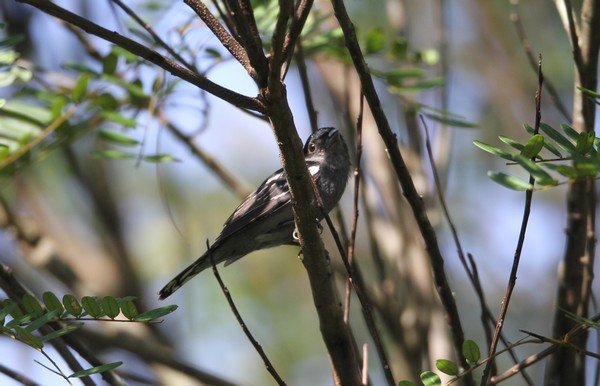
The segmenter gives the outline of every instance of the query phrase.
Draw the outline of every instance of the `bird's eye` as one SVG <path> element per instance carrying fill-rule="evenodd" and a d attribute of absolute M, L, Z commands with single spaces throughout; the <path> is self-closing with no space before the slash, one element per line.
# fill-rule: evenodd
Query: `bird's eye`
<path fill-rule="evenodd" d="M 316 145 L 314 143 L 310 143 L 308 147 L 308 152 L 310 153 L 314 153 L 316 150 Z"/>

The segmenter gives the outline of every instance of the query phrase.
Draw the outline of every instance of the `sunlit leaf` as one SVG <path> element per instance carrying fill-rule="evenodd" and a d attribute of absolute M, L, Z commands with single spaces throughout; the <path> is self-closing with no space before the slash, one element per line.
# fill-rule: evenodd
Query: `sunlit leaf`
<path fill-rule="evenodd" d="M 575 146 L 564 136 L 556 130 L 544 123 L 540 123 L 540 128 L 548 137 L 555 141 L 557 145 L 567 152 L 572 153 L 576 151 Z"/>
<path fill-rule="evenodd" d="M 143 157 L 144 161 L 156 163 L 173 162 L 181 162 L 180 160 L 176 158 L 169 154 L 157 154 L 155 155 L 151 155 L 145 156 Z"/>
<path fill-rule="evenodd" d="M 481 356 L 480 350 L 476 342 L 469 339 L 463 340 L 462 348 L 462 352 L 466 360 L 469 365 L 473 366 L 479 363 Z"/>
<path fill-rule="evenodd" d="M 473 144 L 483 150 L 492 154 L 497 155 L 504 159 L 512 161 L 514 159 L 513 158 L 512 154 L 511 154 L 506 151 L 494 146 L 475 140 Z"/>
<path fill-rule="evenodd" d="M 132 159 L 136 157 L 136 155 L 122 152 L 121 151 L 113 150 L 104 150 L 100 151 L 95 151 L 91 152 L 92 157 L 96 158 L 119 159 Z"/>
<path fill-rule="evenodd" d="M 539 134 L 535 134 L 529 139 L 527 143 L 521 151 L 520 154 L 522 156 L 530 159 L 536 157 L 543 147 L 544 143 L 544 137 Z"/>
<path fill-rule="evenodd" d="M 520 151 L 526 146 L 508 137 L 500 135 L 499 138 L 501 141 L 510 146 L 514 148 L 519 151 Z"/>
<path fill-rule="evenodd" d="M 542 185 L 549 185 L 551 186 L 559 183 L 547 172 L 540 166 L 528 158 L 524 156 L 519 154 L 520 155 L 514 155 L 513 159 L 533 176 L 536 182 Z"/>
<path fill-rule="evenodd" d="M 71 93 L 71 96 L 74 102 L 81 102 L 86 94 L 90 78 L 90 75 L 87 73 L 83 73 L 78 80 L 75 85 Z"/>
<path fill-rule="evenodd" d="M 425 371 L 420 374 L 420 376 L 421 380 L 425 386 L 440 386 L 441 384 L 441 380 L 439 376 L 433 372 L 431 371 Z"/>
<path fill-rule="evenodd" d="M 445 374 L 455 376 L 459 374 L 459 369 L 457 365 L 452 361 L 445 359 L 438 359 L 440 360 L 436 360 L 436 368 Z"/>
<path fill-rule="evenodd" d="M 585 132 L 579 133 L 579 134 L 576 141 L 576 148 L 579 152 L 583 154 L 587 154 L 592 148 L 594 144 L 595 138 L 595 132 L 591 131 L 593 132 Z"/>
<path fill-rule="evenodd" d="M 533 188 L 533 186 L 527 182 L 520 179 L 516 177 L 500 172 L 487 171 L 489 172 L 487 174 L 490 179 L 510 189 L 520 191 L 525 191 Z"/>
<path fill-rule="evenodd" d="M 139 141 L 122 134 L 112 131 L 102 130 L 97 131 L 97 136 L 102 139 L 115 143 L 122 145 L 130 146 L 139 144 Z"/>

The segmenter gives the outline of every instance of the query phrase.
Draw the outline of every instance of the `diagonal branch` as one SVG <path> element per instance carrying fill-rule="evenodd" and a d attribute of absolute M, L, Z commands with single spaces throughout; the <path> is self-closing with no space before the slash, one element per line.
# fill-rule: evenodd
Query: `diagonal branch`
<path fill-rule="evenodd" d="M 464 334 L 454 296 L 447 279 L 444 268 L 444 260 L 440 251 L 435 231 L 428 218 L 424 202 L 415 187 L 414 183 L 398 147 L 397 140 L 383 111 L 368 68 L 361 51 L 355 31 L 342 0 L 332 0 L 335 15 L 344 33 L 345 42 L 361 82 L 362 88 L 377 125 L 379 133 L 387 148 L 392 164 L 403 190 L 403 193 L 412 209 L 421 233 L 426 244 L 436 288 L 447 314 L 449 325 L 451 329 L 455 351 L 461 365 L 466 368 L 468 365 L 462 353 L 462 346 L 464 339 Z M 467 386 L 475 383 L 470 374 L 465 379 Z"/>
<path fill-rule="evenodd" d="M 106 29 L 47 0 L 15 0 L 33 6 L 48 14 L 56 17 L 80 28 L 87 32 L 119 46 L 134 54 L 139 56 L 167 71 L 173 75 L 182 79 L 240 108 L 247 109 L 263 113 L 264 111 L 264 106 L 258 99 L 242 95 L 213 82 L 203 76 L 193 72 L 186 68 L 165 57 L 156 51 L 147 47 L 116 32 Z"/>

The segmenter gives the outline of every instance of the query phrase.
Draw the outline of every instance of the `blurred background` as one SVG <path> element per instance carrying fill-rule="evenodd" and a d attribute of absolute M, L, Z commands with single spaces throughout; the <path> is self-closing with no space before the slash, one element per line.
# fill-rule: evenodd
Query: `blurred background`
<path fill-rule="evenodd" d="M 197 367 L 241 385 L 264 385 L 272 382 L 256 352 L 246 340 L 211 272 L 204 272 L 163 303 L 156 298 L 159 289 L 205 250 L 206 239 L 213 241 L 240 200 L 280 166 L 276 144 L 269 124 L 156 69 L 119 53 L 116 69 L 111 75 L 140 86 L 144 96 L 135 102 L 131 89 L 111 79 L 91 77 L 86 98 L 101 100 L 101 95 L 112 94 L 123 116 L 136 121 L 135 125 L 91 118 L 107 105 L 81 102 L 74 113 L 70 133 L 54 133 L 25 161 L 15 164 L 0 179 L 4 226 L 0 236 L 0 261 L 14 269 L 14 275 L 36 294 L 51 290 L 58 294 L 137 296 L 141 308 L 153 308 L 172 303 L 180 307 L 160 324 L 148 326 L 88 323 L 109 346 L 121 330 L 172 345 L 177 356 Z M 554 6 L 547 1 L 412 1 L 351 1 L 346 4 L 364 45 L 375 44 L 367 58 L 372 70 L 388 74 L 397 69 L 421 69 L 419 77 L 403 78 L 400 86 L 384 75 L 375 82 L 418 188 L 427 201 L 468 339 L 474 339 L 486 352 L 478 302 L 457 257 L 456 248 L 434 193 L 430 161 L 424 151 L 424 130 L 416 114 L 454 113 L 466 127 L 453 127 L 425 115 L 445 198 L 465 251 L 473 255 L 492 314 L 497 315 L 509 275 L 522 216 L 524 195 L 496 184 L 486 177 L 487 170 L 520 173 L 472 145 L 474 139 L 500 146 L 498 134 L 526 142 L 524 123 L 533 125 L 537 75 L 518 36 L 519 16 L 533 57 L 543 54 L 543 71 L 566 109 L 567 117 L 544 91 L 541 119 L 554 127 L 569 121 L 573 94 L 573 69 L 570 45 Z M 415 367 L 430 369 L 424 350 L 434 360 L 451 354 L 451 348 L 433 339 L 435 330 L 446 337 L 444 318 L 429 280 L 421 243 L 409 210 L 394 183 L 389 182 L 383 145 L 367 113 L 364 128 L 363 188 L 355 258 L 367 277 L 391 282 L 393 303 L 375 289 L 372 295 L 397 312 L 390 323 L 379 319 L 384 338 L 395 341 L 395 330 L 410 349 L 389 345 L 396 378 L 415 380 Z M 219 271 L 246 323 L 289 385 L 331 383 L 331 375 L 305 273 L 294 246 L 257 252 Z M 6 0 L 0 4 L 3 37 L 23 34 L 26 38 L 12 49 L 20 53 L 21 64 L 36 74 L 32 82 L 17 82 L 0 89 L 0 98 L 44 108 L 53 99 L 43 94 L 71 90 L 85 71 L 73 66 L 75 62 L 102 73 L 111 45 L 95 37 L 76 34 L 63 23 L 24 4 Z M 526 337 L 519 329 L 550 336 L 558 265 L 564 251 L 565 186 L 536 193 L 518 279 L 503 333 L 511 343 Z M 314 23 L 315 32 L 306 38 L 306 67 L 319 125 L 340 127 L 348 143 L 354 143 L 359 87 L 347 61 L 334 46 L 336 25 L 328 2 L 316 1 L 315 9 L 322 19 Z M 165 4 L 140 0 L 124 2 L 214 82 L 250 97 L 258 91 L 249 77 L 183 3 Z M 59 1 L 55 2 L 105 27 L 144 42 L 147 33 L 111 1 Z M 61 379 L 34 362 L 45 360 L 37 351 L 5 338 L 0 338 L 2 365 L 26 374 L 44 385 L 59 384 Z M 150 366 L 125 348 L 107 350 L 98 342 L 98 354 L 107 361 L 125 360 L 126 371 L 171 385 L 196 384 L 171 370 Z M 302 140 L 307 138 L 311 130 L 300 73 L 294 61 L 286 78 L 288 96 Z M 339 207 L 347 230 L 352 217 L 353 179 Z M 359 341 L 370 342 L 356 301 L 352 325 Z M 99 130 L 116 131 L 138 142 L 128 147 L 97 135 Z M 374 256 L 375 243 L 389 271 L 381 279 Z M 543 348 L 529 344 L 516 350 L 520 359 Z M 527 370 L 536 385 L 542 380 L 543 365 Z M 231 177 L 229 184 L 205 161 L 209 158 Z M 267 27 L 270 9 L 267 2 L 258 2 Z M 418 351 L 418 364 L 400 364 L 414 351 Z M 373 365 L 373 384 L 381 384 L 381 372 Z M 3 130 L 14 130 L 6 115 L 0 121 Z M 328 231 L 323 232 L 329 251 L 335 251 Z M 511 364 L 508 358 L 500 357 L 501 370 Z M 2 385 L 18 384 L 0 375 Z M 318 36 L 327 36 L 326 46 L 319 46 Z M 443 76 L 443 84 L 423 84 Z M 517 376 L 508 385 L 525 384 Z M 169 155 L 158 163 L 156 155 Z"/>

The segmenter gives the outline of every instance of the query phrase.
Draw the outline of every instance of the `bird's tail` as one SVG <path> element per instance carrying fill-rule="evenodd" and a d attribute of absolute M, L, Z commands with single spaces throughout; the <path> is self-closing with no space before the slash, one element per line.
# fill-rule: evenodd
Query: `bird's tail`
<path fill-rule="evenodd" d="M 188 281 L 202 271 L 211 266 L 209 255 L 209 251 L 199 258 L 192 264 L 186 268 L 181 272 L 159 291 L 159 300 L 164 300 L 184 285 Z"/>

